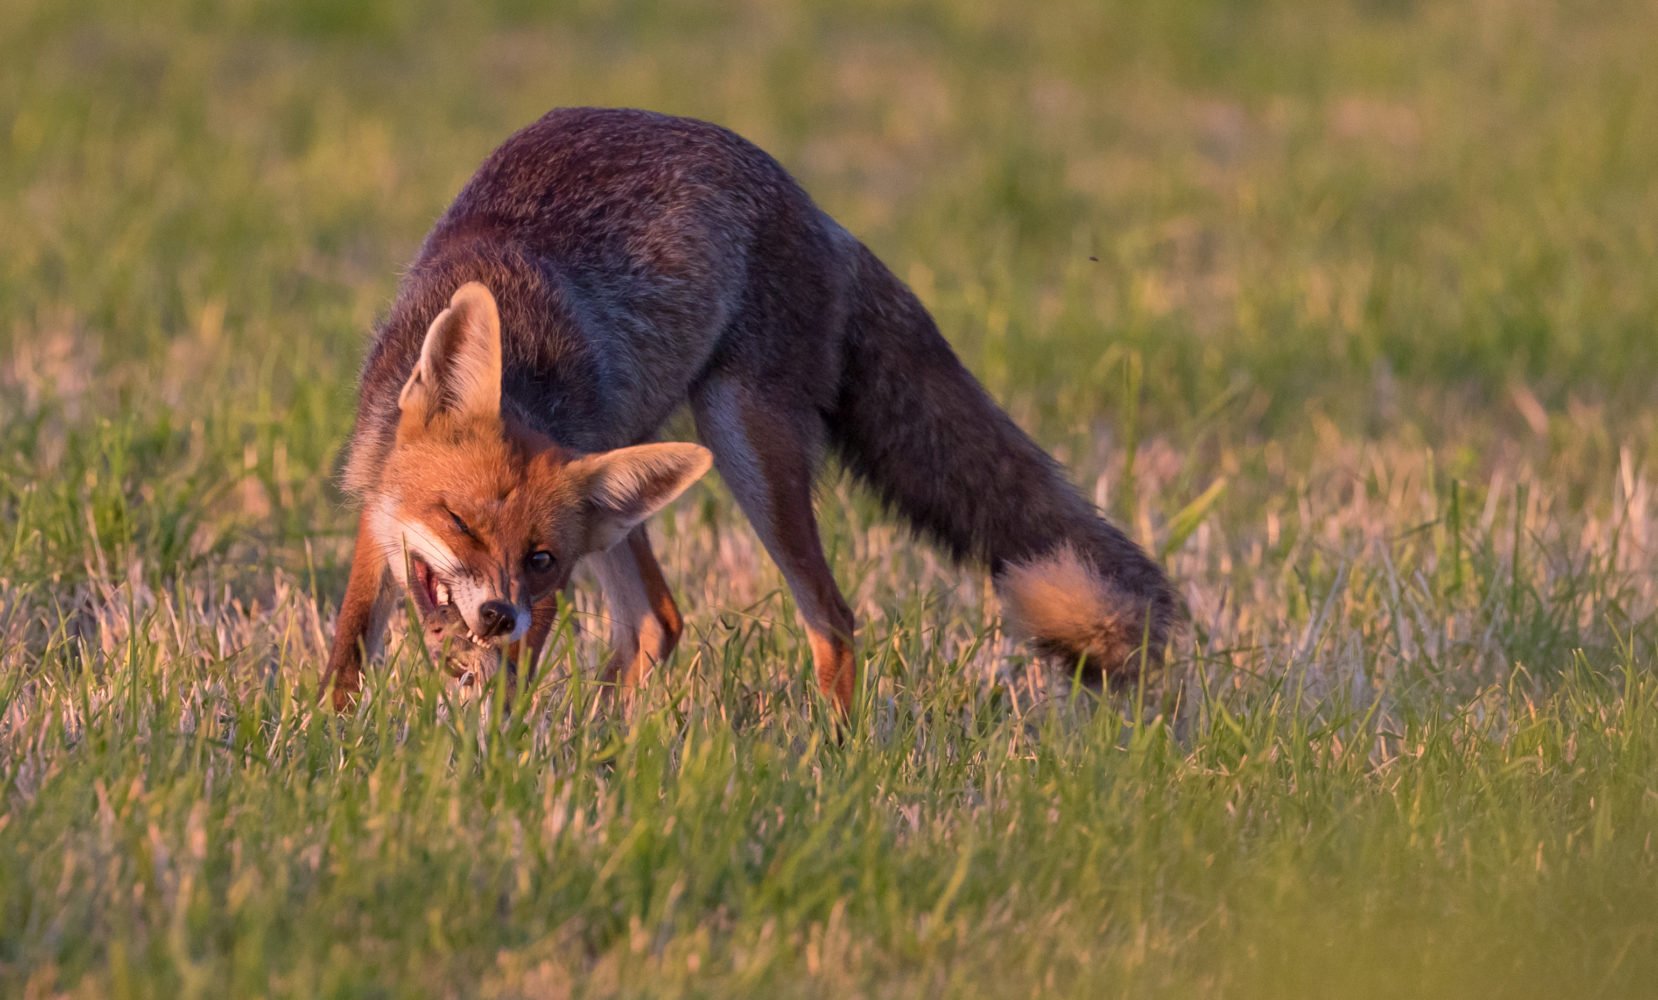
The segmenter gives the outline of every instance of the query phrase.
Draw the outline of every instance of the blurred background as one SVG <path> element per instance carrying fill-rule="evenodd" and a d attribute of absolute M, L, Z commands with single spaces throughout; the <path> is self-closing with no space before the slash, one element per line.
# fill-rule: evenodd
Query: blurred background
<path fill-rule="evenodd" d="M 30 383 L 92 413 L 125 406 L 246 438 L 263 470 L 277 428 L 308 475 L 343 432 L 363 341 L 421 236 L 480 159 L 506 135 L 557 104 L 636 105 L 727 124 L 775 154 L 823 204 L 915 285 L 974 369 L 1002 399 L 1014 397 L 1058 433 L 1119 408 L 1126 357 L 1138 357 L 1147 432 L 1174 434 L 1195 415 L 1236 396 L 1229 430 L 1293 441 L 1315 417 L 1361 432 L 1413 422 L 1426 441 L 1443 442 L 1446 417 L 1467 406 L 1504 436 L 1566 407 L 1592 407 L 1605 424 L 1651 427 L 1658 236 L 1658 80 L 1649 65 L 1658 15 L 1648 3 L 1197 0 L 1185 3 L 600 3 L 247 2 L 5 0 L 0 9 L 0 197 L 7 223 L 0 278 L 6 409 L 32 413 Z M 95 380 L 96 398 L 75 399 L 74 379 Z M 248 436 L 250 408 L 274 422 Z"/>

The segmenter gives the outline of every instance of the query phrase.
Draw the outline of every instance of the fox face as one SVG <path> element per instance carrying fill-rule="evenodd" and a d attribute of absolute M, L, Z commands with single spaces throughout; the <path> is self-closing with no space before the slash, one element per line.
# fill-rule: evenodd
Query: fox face
<path fill-rule="evenodd" d="M 572 452 L 502 412 L 500 326 L 495 300 L 481 284 L 463 285 L 428 330 L 419 360 L 401 392 L 396 437 L 368 501 L 365 522 L 395 581 L 411 598 L 426 639 L 452 676 L 466 678 L 492 670 L 504 656 L 510 660 L 538 617 L 550 622 L 552 598 L 565 587 L 581 557 L 611 547 L 704 474 L 712 461 L 707 449 L 684 443 L 649 444 L 592 454 Z"/>

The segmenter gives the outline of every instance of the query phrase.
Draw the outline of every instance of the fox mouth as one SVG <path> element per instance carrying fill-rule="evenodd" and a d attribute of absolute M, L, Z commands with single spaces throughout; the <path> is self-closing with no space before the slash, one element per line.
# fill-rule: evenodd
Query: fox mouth
<path fill-rule="evenodd" d="M 410 553 L 408 557 L 410 571 L 408 575 L 411 592 L 423 623 L 436 640 L 452 635 L 463 638 L 473 646 L 485 650 L 497 650 L 498 643 L 475 634 L 465 620 L 464 616 L 453 602 L 450 586 L 430 564 L 418 555 Z"/>

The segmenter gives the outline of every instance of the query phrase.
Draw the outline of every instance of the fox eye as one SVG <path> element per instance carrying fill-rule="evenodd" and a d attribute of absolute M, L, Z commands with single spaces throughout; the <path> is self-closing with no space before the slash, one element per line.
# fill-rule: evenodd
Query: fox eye
<path fill-rule="evenodd" d="M 533 573 L 544 573 L 550 570 L 554 563 L 554 556 L 548 550 L 536 550 L 525 557 L 525 565 Z"/>
<path fill-rule="evenodd" d="M 448 515 L 454 527 L 464 535 L 474 540 L 478 539 L 476 535 L 465 521 L 451 509 L 444 507 L 444 510 Z"/>

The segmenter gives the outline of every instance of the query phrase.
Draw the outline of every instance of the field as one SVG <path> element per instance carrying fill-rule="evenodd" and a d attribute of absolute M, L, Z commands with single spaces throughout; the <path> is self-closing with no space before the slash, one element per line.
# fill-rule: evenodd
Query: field
<path fill-rule="evenodd" d="M 1652 995 L 1658 972 L 1658 78 L 1650 66 L 1658 7 L 1638 2 L 992 2 L 675 4 L 0 0 L 0 996 L 1526 997 Z M 631 723 L 591 712 L 604 609 L 585 580 L 534 690 L 514 715 L 450 697 L 414 645 L 395 642 L 359 713 L 341 720 L 310 705 L 346 571 L 352 518 L 333 481 L 366 338 L 424 232 L 484 154 L 514 129 L 556 104 L 638 105 L 717 120 L 759 142 L 919 292 L 974 373 L 1176 577 L 1192 621 L 1160 677 L 1103 698 L 1024 658 L 1001 634 L 988 580 L 917 543 L 842 475 L 827 479 L 820 504 L 835 568 L 860 616 L 865 725 L 837 746 L 809 692 L 807 644 L 780 579 L 716 477 L 693 490 L 652 529 L 689 631 Z"/>

